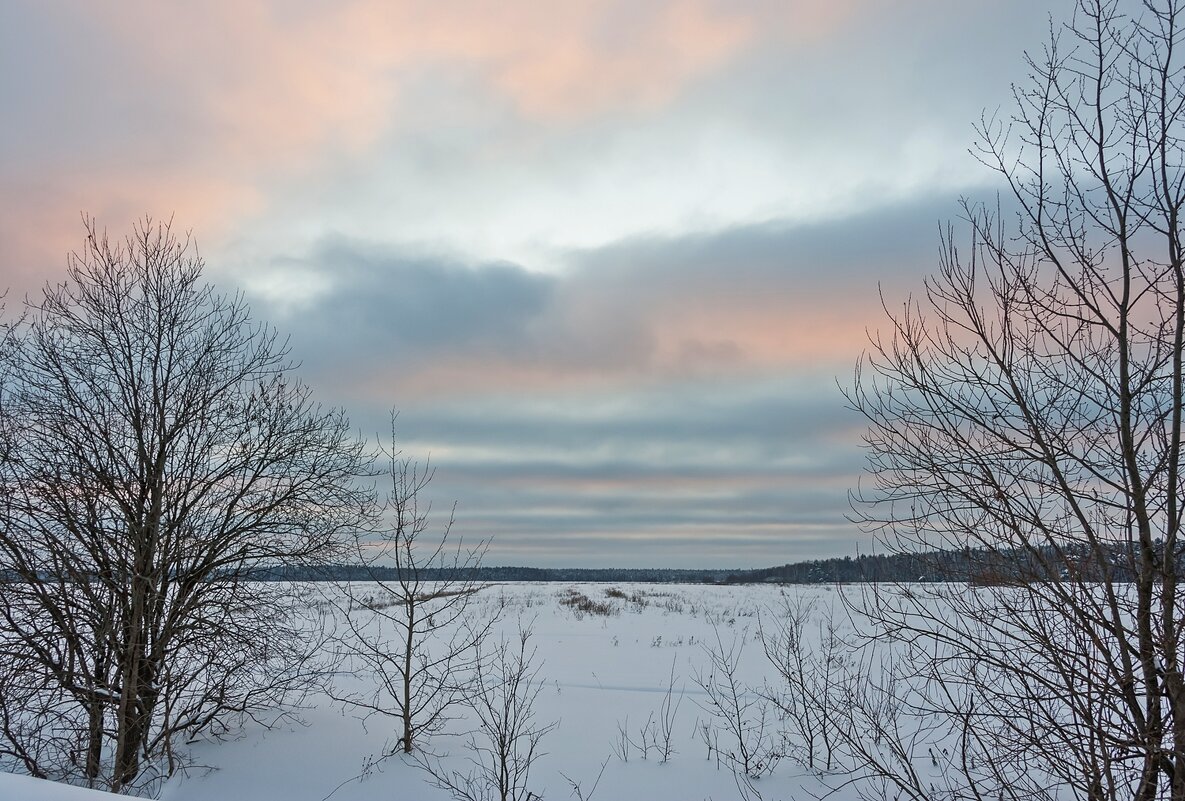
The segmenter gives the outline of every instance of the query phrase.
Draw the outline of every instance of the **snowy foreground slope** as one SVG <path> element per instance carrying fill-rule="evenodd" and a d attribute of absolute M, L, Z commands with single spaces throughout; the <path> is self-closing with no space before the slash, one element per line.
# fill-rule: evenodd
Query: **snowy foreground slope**
<path fill-rule="evenodd" d="M 577 798 L 573 784 L 580 785 L 585 799 L 654 799 L 658 801 L 721 801 L 741 797 L 734 775 L 707 746 L 713 722 L 698 682 L 710 672 L 707 648 L 720 642 L 743 648 L 739 675 L 752 688 L 774 678 L 757 637 L 759 615 L 779 605 L 781 589 L 769 586 L 719 587 L 692 585 L 616 585 L 617 596 L 608 595 L 611 584 L 507 584 L 484 589 L 477 614 L 502 614 L 494 635 L 514 636 L 520 625 L 531 627 L 544 685 L 533 708 L 540 723 L 558 723 L 540 744 L 542 753 L 532 769 L 530 787 L 546 799 Z M 300 712 L 301 722 L 269 730 L 251 726 L 234 739 L 196 744 L 190 755 L 195 767 L 165 783 L 158 793 L 164 801 L 212 801 L 216 799 L 270 799 L 356 801 L 383 798 L 429 801 L 449 799 L 450 794 L 431 785 L 430 776 L 400 755 L 366 767 L 396 741 L 395 720 L 375 717 L 363 722 L 322 695 Z M 843 775 L 818 773 L 788 757 L 754 785 L 766 800 L 815 797 L 844 782 Z M 111 796 L 0 774 L 0 798 L 35 801 L 92 801 Z M 672 755 L 664 764 L 656 748 L 644 748 L 644 728 L 659 719 L 668 690 L 672 690 Z M 435 736 L 429 746 L 457 768 L 465 768 L 466 753 L 461 733 L 471 725 L 463 719 L 453 723 L 454 736 Z M 820 607 L 836 607 L 839 589 L 789 587 L 786 592 L 808 596 Z M 562 603 L 573 591 L 609 605 L 609 615 L 587 613 Z M 855 799 L 856 789 L 848 785 L 831 797 L 837 801 Z"/>
<path fill-rule="evenodd" d="M 7 801 L 112 801 L 121 797 L 113 794 L 41 780 L 26 776 L 16 775 L 0 772 L 0 799 Z"/>

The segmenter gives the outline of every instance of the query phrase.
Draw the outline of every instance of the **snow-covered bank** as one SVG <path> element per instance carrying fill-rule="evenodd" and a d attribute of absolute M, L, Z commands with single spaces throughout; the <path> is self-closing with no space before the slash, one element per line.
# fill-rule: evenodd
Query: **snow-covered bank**
<path fill-rule="evenodd" d="M 559 724 L 541 743 L 543 753 L 531 772 L 531 788 L 546 798 L 572 798 L 574 781 L 587 796 L 600 774 L 594 798 L 675 801 L 737 798 L 735 777 L 708 748 L 702 725 L 711 721 L 695 678 L 708 670 L 707 649 L 717 637 L 742 644 L 741 678 L 757 686 L 770 671 L 756 638 L 759 611 L 778 603 L 779 588 L 765 586 L 721 587 L 698 585 L 618 585 L 625 598 L 608 596 L 609 585 L 507 584 L 485 589 L 477 614 L 501 613 L 495 635 L 514 636 L 520 625 L 532 628 L 544 685 L 533 710 L 539 721 Z M 369 760 L 389 749 L 397 736 L 395 721 L 373 717 L 365 723 L 326 699 L 302 714 L 304 724 L 268 731 L 253 728 L 237 740 L 197 745 L 193 755 L 196 763 L 216 767 L 167 781 L 161 794 L 164 801 L 208 801 L 223 798 L 268 798 L 319 801 L 331 795 L 334 801 L 366 801 L 381 796 L 432 801 L 450 799 L 449 793 L 432 786 L 428 775 L 403 756 L 392 757 L 368 769 Z M 802 797 L 825 789 L 816 775 L 786 759 L 777 770 L 757 783 L 766 799 Z M 664 765 L 656 749 L 643 747 L 643 729 L 658 718 L 668 689 L 673 689 L 673 753 Z M 432 738 L 430 749 L 451 755 L 449 764 L 465 767 L 464 739 L 454 734 Z M 572 590 L 610 605 L 611 615 L 590 614 L 559 602 Z M 834 589 L 800 589 L 829 605 L 834 601 Z M 465 730 L 468 722 L 458 719 L 450 728 L 455 734 Z"/>
<path fill-rule="evenodd" d="M 738 648 L 737 677 L 747 698 L 757 699 L 757 688 L 778 680 L 758 641 L 759 617 L 782 604 L 784 595 L 812 603 L 817 611 L 838 608 L 839 589 L 832 587 L 565 584 L 522 583 L 483 588 L 471 612 L 476 616 L 500 615 L 491 637 L 515 638 L 520 627 L 531 628 L 542 687 L 532 710 L 539 724 L 557 723 L 542 741 L 530 775 L 529 788 L 546 799 L 652 799 L 656 801 L 724 801 L 743 797 L 729 763 L 729 734 L 712 716 L 708 696 L 699 684 L 713 674 L 709 649 Z M 402 755 L 382 759 L 398 738 L 397 720 L 376 715 L 364 721 L 325 695 L 318 695 L 299 713 L 301 721 L 269 730 L 252 724 L 233 739 L 193 744 L 189 755 L 192 767 L 164 783 L 159 792 L 162 801 L 213 801 L 223 799 L 305 801 L 368 801 L 377 798 L 447 801 L 451 794 L 433 785 L 429 774 Z M 770 717 L 769 747 L 780 752 L 775 769 L 752 784 L 765 801 L 818 796 L 843 783 L 843 776 L 808 769 L 793 753 L 791 727 L 766 703 Z M 88 791 L 5 776 L 0 784 L 0 799 L 43 801 L 99 801 Z M 463 771 L 470 766 L 464 735 L 474 724 L 461 716 L 425 745 L 444 757 L 443 765 Z M 365 686 L 365 676 L 339 676 L 337 686 Z M 852 801 L 857 789 L 848 785 L 833 796 L 836 801 Z M 598 611 L 583 611 L 573 596 L 595 602 Z M 669 732 L 668 743 L 659 744 L 664 726 Z M 822 631 L 815 625 L 807 635 L 818 638 Z"/>
<path fill-rule="evenodd" d="M 4 801 L 112 801 L 120 796 L 109 793 L 42 780 L 26 776 L 0 772 L 0 798 Z"/>

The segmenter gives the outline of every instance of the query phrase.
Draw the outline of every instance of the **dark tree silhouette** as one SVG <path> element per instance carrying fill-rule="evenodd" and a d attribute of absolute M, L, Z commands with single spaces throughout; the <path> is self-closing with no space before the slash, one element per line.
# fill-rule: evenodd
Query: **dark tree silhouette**
<path fill-rule="evenodd" d="M 866 610 L 912 662 L 912 707 L 946 723 L 951 765 L 940 790 L 918 786 L 907 757 L 875 767 L 911 797 L 1052 798 L 1067 790 L 1081 798 L 1185 799 L 1185 592 L 1181 591 L 1182 433 L 1185 396 L 1185 276 L 1182 261 L 1182 211 L 1185 206 L 1185 87 L 1181 4 L 1172 0 L 1141 3 L 1079 0 L 1069 24 L 1056 28 L 1042 57 L 1030 59 L 1031 80 L 1015 91 L 1016 113 L 1010 122 L 983 121 L 979 154 L 1008 185 L 1008 199 L 986 207 L 964 203 L 969 243 L 960 249 L 952 228 L 944 235 L 940 270 L 926 285 L 924 295 L 891 317 L 891 328 L 858 369 L 851 401 L 869 420 L 867 444 L 872 484 L 856 498 L 859 517 L 895 551 L 963 550 L 980 583 L 878 593 Z M 863 754 L 877 764 L 877 748 Z"/>
<path fill-rule="evenodd" d="M 255 322 L 241 298 L 221 296 L 201 281 L 203 263 L 189 241 L 146 219 L 122 242 L 111 241 L 87 219 L 85 246 L 70 258 L 66 282 L 45 288 L 12 339 L 3 389 L 2 513 L 0 524 L 0 658 L 2 751 L 35 775 L 81 780 L 120 792 L 176 768 L 178 740 L 221 728 L 231 716 L 266 710 L 308 682 L 317 638 L 301 628 L 288 586 L 248 581 L 253 567 L 327 559 L 338 552 L 341 536 L 370 513 L 372 500 L 357 478 L 370 468 L 365 446 L 352 435 L 343 413 L 319 407 L 293 374 L 285 345 L 270 328 Z"/>

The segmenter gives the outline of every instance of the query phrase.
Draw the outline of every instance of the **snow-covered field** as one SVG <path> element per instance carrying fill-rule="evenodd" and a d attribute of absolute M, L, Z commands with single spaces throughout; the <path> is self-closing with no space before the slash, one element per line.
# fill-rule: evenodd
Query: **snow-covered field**
<path fill-rule="evenodd" d="M 709 648 L 740 648 L 739 678 L 751 689 L 776 679 L 757 639 L 759 620 L 781 605 L 784 593 L 814 601 L 818 610 L 837 607 L 840 589 L 829 587 L 561 584 L 504 584 L 484 589 L 470 611 L 475 615 L 500 615 L 492 637 L 515 637 L 521 626 L 531 628 L 542 687 L 532 708 L 539 724 L 557 724 L 543 739 L 530 776 L 530 788 L 544 798 L 690 800 L 739 798 L 742 791 L 728 765 L 729 735 L 713 718 L 702 683 L 712 676 Z M 168 801 L 210 801 L 214 799 L 268 799 L 360 801 L 378 798 L 449 799 L 451 794 L 432 785 L 430 775 L 401 755 L 375 762 L 398 738 L 395 719 L 374 717 L 365 722 L 322 694 L 300 713 L 300 721 L 269 730 L 251 724 L 235 739 L 194 744 L 190 755 L 195 766 L 164 783 L 159 796 Z M 789 755 L 753 785 L 766 800 L 816 797 L 842 782 L 843 776 L 812 771 Z M 0 775 L 0 798 L 82 801 L 85 794 L 25 778 Z M 428 743 L 432 751 L 449 754 L 444 764 L 464 768 L 466 752 L 461 734 L 473 724 L 463 718 Z M 561 602 L 575 594 L 608 605 L 608 614 L 588 612 Z M 660 741 L 664 721 L 671 730 L 669 758 L 664 761 Z M 850 786 L 834 797 L 840 799 L 856 797 Z"/>

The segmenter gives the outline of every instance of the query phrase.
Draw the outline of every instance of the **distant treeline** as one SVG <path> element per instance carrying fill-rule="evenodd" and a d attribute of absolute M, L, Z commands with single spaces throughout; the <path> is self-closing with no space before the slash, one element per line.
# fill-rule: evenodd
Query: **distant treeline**
<path fill-rule="evenodd" d="M 729 574 L 729 570 L 638 568 L 543 568 L 508 566 L 504 567 L 450 568 L 431 568 L 418 570 L 417 576 L 424 580 L 469 579 L 480 581 L 597 582 L 678 583 L 723 583 Z M 294 566 L 259 568 L 252 571 L 249 578 L 257 580 L 338 581 L 399 580 L 399 572 L 397 568 L 342 565 L 312 567 Z"/>
<path fill-rule="evenodd" d="M 726 583 L 749 583 L 770 582 L 803 584 L 870 582 L 934 582 L 963 581 L 984 585 L 1019 584 L 1034 581 L 1054 581 L 1063 580 L 1088 581 L 1107 580 L 1123 582 L 1133 580 L 1139 567 L 1137 552 L 1132 543 L 1116 543 L 1098 550 L 1073 542 L 1060 547 L 942 550 L 914 553 L 858 556 L 806 561 L 747 571 L 731 572 L 725 578 Z M 1177 554 L 1178 574 L 1185 575 L 1185 554 Z M 1158 542 L 1154 547 L 1158 559 L 1164 559 L 1163 544 Z"/>
<path fill-rule="evenodd" d="M 725 579 L 726 583 L 750 583 L 773 582 L 796 584 L 816 584 L 874 582 L 928 582 L 966 580 L 971 573 L 971 560 L 965 552 L 932 551 L 918 554 L 864 555 L 804 561 L 772 567 L 729 573 Z"/>
<path fill-rule="evenodd" d="M 815 584 L 873 582 L 927 582 L 968 581 L 981 584 L 1004 584 L 1057 579 L 1096 580 L 1108 573 L 1112 580 L 1125 581 L 1135 576 L 1134 553 L 1127 544 L 1116 544 L 1100 555 L 1081 546 L 1070 545 L 1057 552 L 1047 548 L 1038 551 L 974 549 L 934 551 L 906 554 L 876 554 L 804 561 L 748 570 L 711 569 L 486 567 L 421 569 L 417 575 L 426 581 L 463 578 L 481 581 L 688 583 L 734 584 L 757 583 Z M 334 565 L 313 567 L 295 566 L 256 568 L 247 577 L 256 580 L 336 581 L 399 580 L 397 568 Z"/>

